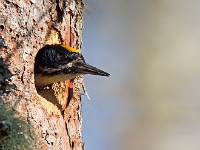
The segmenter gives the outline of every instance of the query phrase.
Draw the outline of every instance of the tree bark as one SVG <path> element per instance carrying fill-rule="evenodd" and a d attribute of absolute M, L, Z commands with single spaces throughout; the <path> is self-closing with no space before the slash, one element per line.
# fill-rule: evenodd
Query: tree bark
<path fill-rule="evenodd" d="M 9 92 L 3 91 L 0 97 L 0 102 L 9 103 L 18 115 L 26 118 L 27 122 L 33 125 L 36 136 L 37 136 L 38 148 L 44 150 L 50 149 L 55 150 L 60 149 L 65 150 L 77 149 L 75 150 L 84 149 L 81 132 L 82 128 L 81 102 L 80 93 L 82 86 L 82 77 L 77 77 L 71 82 L 74 86 L 70 87 L 68 82 L 56 83 L 47 90 L 36 90 L 34 83 L 34 60 L 38 51 L 46 44 L 64 43 L 80 50 L 82 41 L 82 28 L 83 6 L 82 0 L 0 0 L 0 56 L 3 60 L 4 64 L 7 64 L 8 68 L 12 75 L 10 82 L 15 85 Z M 67 105 L 66 109 L 62 110 L 62 105 Z M 68 95 L 73 89 L 73 95 Z"/>

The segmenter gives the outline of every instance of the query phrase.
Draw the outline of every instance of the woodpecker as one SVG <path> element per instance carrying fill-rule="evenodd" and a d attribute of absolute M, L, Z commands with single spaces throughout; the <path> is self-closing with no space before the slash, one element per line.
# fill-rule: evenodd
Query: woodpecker
<path fill-rule="evenodd" d="M 53 45 L 46 45 L 41 49 L 40 49 L 35 58 L 35 65 L 34 69 L 35 83 L 36 88 L 42 88 L 56 82 L 59 82 L 71 79 L 76 77 L 77 76 L 87 74 L 105 76 L 109 76 L 110 74 L 104 71 L 90 65 L 86 63 L 84 58 L 80 51 L 76 49 L 66 45 L 62 44 L 55 44 Z"/>

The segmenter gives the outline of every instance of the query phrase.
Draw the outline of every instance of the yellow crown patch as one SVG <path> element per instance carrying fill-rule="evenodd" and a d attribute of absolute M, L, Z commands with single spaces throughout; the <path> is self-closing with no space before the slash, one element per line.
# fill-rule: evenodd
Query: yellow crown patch
<path fill-rule="evenodd" d="M 80 53 L 80 50 L 74 48 L 66 45 L 65 44 L 61 44 L 61 46 L 68 50 L 72 52 Z"/>

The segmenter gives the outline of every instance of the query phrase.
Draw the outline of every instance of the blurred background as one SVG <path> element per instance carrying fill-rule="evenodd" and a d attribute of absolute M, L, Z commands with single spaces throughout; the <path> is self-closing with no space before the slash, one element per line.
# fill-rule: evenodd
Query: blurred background
<path fill-rule="evenodd" d="M 98 67 L 110 73 L 110 77 L 85 76 L 85 83 L 91 99 L 90 101 L 83 95 L 83 139 L 87 150 L 200 150 L 200 46 L 200 0 L 96 0 L 85 0 L 84 28 L 83 35 L 83 53 L 88 63 Z"/>

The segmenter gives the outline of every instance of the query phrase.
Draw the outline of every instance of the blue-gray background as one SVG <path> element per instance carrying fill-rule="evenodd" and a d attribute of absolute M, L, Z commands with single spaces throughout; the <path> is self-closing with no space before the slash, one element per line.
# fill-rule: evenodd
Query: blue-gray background
<path fill-rule="evenodd" d="M 90 101 L 83 95 L 83 139 L 86 145 L 86 150 L 199 150 L 200 146 L 200 41 L 200 1 L 196 0 L 85 0 L 85 7 L 83 41 L 83 53 L 88 63 L 107 71 L 112 75 L 109 78 L 92 76 L 85 76 L 85 81 L 88 92 L 92 100 Z"/>

